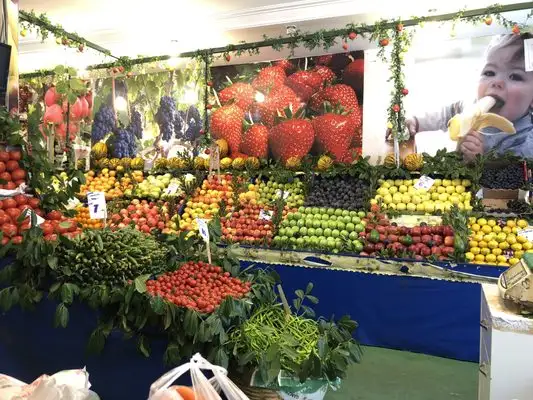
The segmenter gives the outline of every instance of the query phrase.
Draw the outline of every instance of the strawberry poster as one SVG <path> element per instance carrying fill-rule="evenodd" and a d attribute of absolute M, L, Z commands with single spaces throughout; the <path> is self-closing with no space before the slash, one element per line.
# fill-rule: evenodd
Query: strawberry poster
<path fill-rule="evenodd" d="M 289 166 L 296 166 L 305 158 L 327 155 L 333 162 L 350 163 L 361 153 L 362 141 L 362 122 L 364 67 L 364 52 L 333 54 L 309 58 L 285 59 L 256 64 L 220 66 L 211 68 L 210 97 L 210 124 L 209 129 L 213 138 L 227 147 L 226 155 L 232 159 L 255 157 L 261 160 L 274 160 Z"/>

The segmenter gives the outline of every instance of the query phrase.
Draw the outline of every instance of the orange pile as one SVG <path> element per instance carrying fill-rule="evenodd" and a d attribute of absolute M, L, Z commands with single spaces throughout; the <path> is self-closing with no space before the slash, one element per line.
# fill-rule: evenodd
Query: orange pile
<path fill-rule="evenodd" d="M 89 210 L 87 207 L 80 206 L 76 208 L 76 212 L 75 221 L 81 225 L 83 229 L 101 229 L 103 226 L 103 220 L 90 219 L 90 215 Z"/>
<path fill-rule="evenodd" d="M 81 186 L 80 195 L 82 196 L 86 196 L 88 192 L 96 192 L 100 191 L 105 193 L 106 200 L 118 198 L 123 196 L 125 190 L 133 188 L 133 182 L 142 182 L 144 179 L 142 171 L 135 171 L 131 173 L 126 173 L 121 177 L 117 176 L 117 171 L 115 171 L 103 168 L 97 176 L 94 171 L 88 171 L 85 175 L 87 183 Z"/>

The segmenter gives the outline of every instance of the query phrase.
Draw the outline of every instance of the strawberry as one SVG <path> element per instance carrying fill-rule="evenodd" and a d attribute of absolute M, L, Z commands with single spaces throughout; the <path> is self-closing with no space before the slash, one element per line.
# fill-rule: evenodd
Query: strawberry
<path fill-rule="evenodd" d="M 293 90 L 286 86 L 279 86 L 272 89 L 269 94 L 265 97 L 265 101 L 261 103 L 257 103 L 257 110 L 259 111 L 260 119 L 267 127 L 272 127 L 274 124 L 275 116 L 281 111 L 288 107 L 292 107 L 292 109 L 297 111 L 301 108 L 299 99 Z"/>
<path fill-rule="evenodd" d="M 261 69 L 255 79 L 253 80 L 252 85 L 256 90 L 267 92 L 272 89 L 276 87 L 283 86 L 286 78 L 286 74 L 284 69 L 279 66 L 269 66 Z"/>
<path fill-rule="evenodd" d="M 312 123 L 315 131 L 317 148 L 320 153 L 328 153 L 332 155 L 335 160 L 341 160 L 347 152 L 354 136 L 354 128 L 348 115 L 338 104 L 334 109 L 329 102 L 325 102 L 325 113 L 313 119 Z"/>
<path fill-rule="evenodd" d="M 359 93 L 362 91 L 364 83 L 364 59 L 357 59 L 347 65 L 343 72 L 343 82 L 352 87 L 355 91 Z"/>
<path fill-rule="evenodd" d="M 237 153 L 239 149 L 242 138 L 244 112 L 241 108 L 234 104 L 230 104 L 219 108 L 212 113 L 210 124 L 213 138 L 218 139 L 225 139 L 227 142 L 230 150 L 230 154 Z"/>
<path fill-rule="evenodd" d="M 360 147 L 350 147 L 338 160 L 339 162 L 347 164 L 351 164 L 352 163 L 361 156 L 362 152 L 362 148 Z"/>
<path fill-rule="evenodd" d="M 324 65 L 326 66 L 331 64 L 333 57 L 333 55 L 329 54 L 327 55 L 319 56 L 316 62 L 317 65 Z"/>
<path fill-rule="evenodd" d="M 266 159 L 268 156 L 268 138 L 269 132 L 267 127 L 261 124 L 254 124 L 244 133 L 240 148 L 241 152 L 249 156 L 256 157 L 260 159 Z"/>
<path fill-rule="evenodd" d="M 348 112 L 354 131 L 360 127 L 362 119 L 356 93 L 350 86 L 343 84 L 337 84 L 325 88 L 315 94 L 311 99 L 309 104 L 312 110 L 319 112 L 323 109 L 324 102 L 330 102 L 334 108 L 338 104 L 343 107 L 344 111 Z"/>
<path fill-rule="evenodd" d="M 218 95 L 220 101 L 222 105 L 227 105 L 233 100 L 237 106 L 246 111 L 248 110 L 254 101 L 255 92 L 253 87 L 249 84 L 238 82 L 227 87 L 221 91 Z"/>
<path fill-rule="evenodd" d="M 328 67 L 321 65 L 317 65 L 311 70 L 316 72 L 321 75 L 325 84 L 331 84 L 336 78 L 336 76 L 334 72 Z"/>
<path fill-rule="evenodd" d="M 314 132 L 313 125 L 309 120 L 300 118 L 303 117 L 304 109 L 301 110 L 293 116 L 291 109 L 285 109 L 284 113 L 287 119 L 283 119 L 275 126 L 271 129 L 269 137 L 269 143 L 275 158 L 282 161 L 285 165 L 288 159 L 293 158 L 300 159 L 309 153 L 313 145 L 315 136 Z"/>
<path fill-rule="evenodd" d="M 283 68 L 287 73 L 290 72 L 291 72 L 296 68 L 294 64 L 288 59 L 281 59 L 283 60 L 276 61 L 274 65 Z"/>
<path fill-rule="evenodd" d="M 309 70 L 310 71 L 298 71 L 291 75 L 286 79 L 286 85 L 293 89 L 298 96 L 302 102 L 307 102 L 313 94 L 322 88 L 324 80 L 321 75 L 317 72 Z"/>

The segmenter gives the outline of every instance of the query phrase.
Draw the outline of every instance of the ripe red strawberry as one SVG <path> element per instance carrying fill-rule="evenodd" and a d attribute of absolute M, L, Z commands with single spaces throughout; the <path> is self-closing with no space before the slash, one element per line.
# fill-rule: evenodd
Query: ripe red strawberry
<path fill-rule="evenodd" d="M 284 59 L 277 61 L 273 64 L 276 66 L 278 66 L 282 68 L 287 72 L 291 72 L 297 67 L 288 59 Z"/>
<path fill-rule="evenodd" d="M 295 113 L 301 108 L 299 99 L 293 90 L 286 86 L 279 86 L 274 88 L 273 88 L 265 98 L 264 102 L 260 103 L 257 103 L 257 108 L 259 112 L 261 122 L 268 127 L 272 127 L 274 124 L 276 115 L 278 115 L 278 111 L 283 114 L 283 110 L 290 106 Z"/>
<path fill-rule="evenodd" d="M 356 59 L 347 66 L 346 67 L 343 72 L 343 82 L 351 87 L 359 93 L 362 91 L 364 84 L 364 59 Z"/>
<path fill-rule="evenodd" d="M 233 101 L 242 109 L 246 111 L 248 110 L 254 101 L 255 91 L 253 87 L 249 84 L 238 82 L 231 85 L 220 91 L 218 95 L 220 101 L 222 105 L 226 105 Z"/>
<path fill-rule="evenodd" d="M 309 70 L 307 71 L 298 71 L 291 75 L 286 79 L 286 85 L 293 89 L 298 96 L 302 102 L 307 102 L 313 94 L 322 88 L 323 84 L 323 79 L 321 75 L 317 72 Z"/>
<path fill-rule="evenodd" d="M 338 104 L 343 107 L 344 111 L 349 113 L 349 117 L 353 125 L 354 131 L 361 126 L 362 121 L 360 109 L 358 103 L 356 92 L 350 86 L 343 84 L 337 84 L 325 88 L 315 94 L 311 99 L 309 104 L 312 109 L 317 112 L 321 112 L 324 108 L 324 102 L 328 101 L 334 107 Z"/>
<path fill-rule="evenodd" d="M 317 65 L 326 65 L 324 66 L 330 65 L 331 61 L 332 63 L 333 55 L 329 54 L 327 55 L 319 56 L 316 62 Z"/>
<path fill-rule="evenodd" d="M 315 137 L 313 125 L 309 120 L 298 118 L 304 115 L 302 110 L 293 116 L 291 111 L 287 109 L 285 112 L 287 119 L 282 120 L 275 126 L 271 129 L 269 137 L 269 143 L 274 156 L 276 159 L 280 160 L 285 164 L 289 158 L 294 157 L 300 159 L 309 153 L 313 145 Z"/>
<path fill-rule="evenodd" d="M 325 114 L 317 117 L 312 120 L 316 138 L 317 149 L 319 153 L 328 153 L 332 155 L 334 159 L 340 161 L 348 151 L 354 135 L 354 127 L 349 117 L 340 106 L 332 108 L 330 102 L 325 102 Z"/>
<path fill-rule="evenodd" d="M 261 69 L 255 79 L 253 80 L 252 85 L 254 89 L 266 92 L 276 87 L 283 86 L 286 78 L 286 74 L 284 69 L 279 66 L 269 66 Z"/>
<path fill-rule="evenodd" d="M 212 113 L 210 124 L 212 137 L 216 139 L 224 139 L 227 141 L 231 154 L 239 152 L 239 149 L 242 138 L 244 111 L 235 104 L 231 104 L 219 108 Z"/>
<path fill-rule="evenodd" d="M 321 75 L 323 79 L 325 84 L 331 84 L 336 78 L 336 76 L 334 72 L 329 68 L 325 66 L 321 65 L 318 65 L 311 69 Z"/>
<path fill-rule="evenodd" d="M 269 132 L 267 127 L 261 124 L 253 124 L 243 135 L 243 139 L 240 148 L 241 152 L 249 156 L 256 157 L 260 159 L 266 159 L 268 156 L 268 140 Z"/>

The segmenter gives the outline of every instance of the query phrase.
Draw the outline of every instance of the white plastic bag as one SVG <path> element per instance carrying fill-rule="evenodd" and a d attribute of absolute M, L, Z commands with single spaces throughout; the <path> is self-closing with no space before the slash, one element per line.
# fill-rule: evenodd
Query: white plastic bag
<path fill-rule="evenodd" d="M 222 400 L 218 393 L 221 389 L 226 396 L 227 400 L 249 400 L 247 396 L 227 377 L 227 370 L 223 368 L 210 363 L 198 353 L 192 357 L 190 362 L 180 366 L 168 372 L 151 385 L 148 400 L 183 400 L 176 390 L 170 387 L 173 382 L 189 370 L 192 380 L 193 390 L 197 399 L 208 400 Z M 214 376 L 208 380 L 201 370 L 211 370 Z"/>

